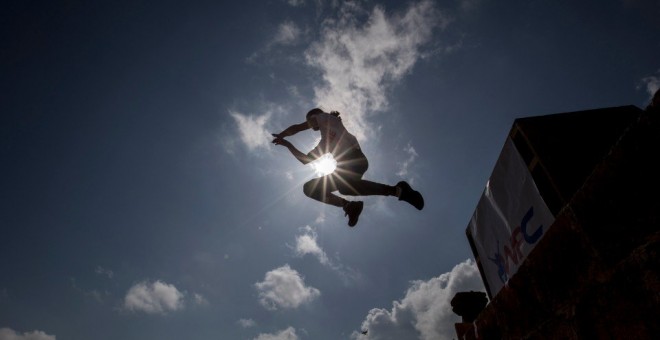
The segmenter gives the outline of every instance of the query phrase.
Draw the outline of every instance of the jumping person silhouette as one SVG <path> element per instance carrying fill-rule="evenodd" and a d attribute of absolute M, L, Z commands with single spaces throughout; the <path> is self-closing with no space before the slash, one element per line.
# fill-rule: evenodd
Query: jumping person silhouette
<path fill-rule="evenodd" d="M 355 226 L 363 209 L 363 201 L 349 201 L 332 193 L 336 191 L 344 195 L 357 196 L 379 195 L 384 196 L 394 196 L 409 203 L 419 210 L 424 208 L 424 200 L 420 193 L 412 189 L 407 182 L 402 181 L 392 186 L 361 179 L 368 168 L 368 162 L 366 157 L 362 152 L 355 136 L 348 132 L 344 126 L 338 112 L 327 113 L 317 107 L 307 113 L 305 122 L 293 125 L 276 134 L 272 134 L 275 138 L 272 143 L 288 148 L 294 157 L 304 164 L 309 163 L 328 153 L 332 154 L 337 163 L 335 171 L 328 175 L 312 179 L 303 185 L 303 192 L 309 197 L 324 203 L 343 208 L 345 213 L 348 217 L 348 226 Z M 321 139 L 317 146 L 307 154 L 302 153 L 290 142 L 283 138 L 311 128 L 321 133 Z"/>

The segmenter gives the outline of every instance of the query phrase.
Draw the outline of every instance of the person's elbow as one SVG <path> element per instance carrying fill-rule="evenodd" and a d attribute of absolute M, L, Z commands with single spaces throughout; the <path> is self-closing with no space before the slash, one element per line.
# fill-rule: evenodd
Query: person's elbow
<path fill-rule="evenodd" d="M 303 164 L 305 165 L 314 161 L 315 160 L 314 158 L 309 156 L 310 155 L 303 155 L 299 157 L 298 156 L 299 161 Z"/>

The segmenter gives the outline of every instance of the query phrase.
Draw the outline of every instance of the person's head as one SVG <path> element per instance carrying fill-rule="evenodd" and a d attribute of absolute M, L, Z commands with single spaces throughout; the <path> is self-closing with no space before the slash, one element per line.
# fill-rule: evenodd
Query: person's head
<path fill-rule="evenodd" d="M 307 113 L 306 118 L 308 124 L 312 129 L 316 131 L 320 129 L 316 120 L 317 119 L 312 119 L 310 118 L 318 114 L 320 114 L 327 113 L 322 110 L 322 109 L 318 108 L 314 108 Z M 341 120 L 339 111 L 331 111 L 329 114 L 335 117 L 339 118 L 339 120 Z"/>
<path fill-rule="evenodd" d="M 316 119 L 312 119 L 313 116 L 324 113 L 324 111 L 318 108 L 315 108 L 311 110 L 306 114 L 306 120 L 308 124 L 312 129 L 316 131 L 320 129 L 317 122 Z"/>

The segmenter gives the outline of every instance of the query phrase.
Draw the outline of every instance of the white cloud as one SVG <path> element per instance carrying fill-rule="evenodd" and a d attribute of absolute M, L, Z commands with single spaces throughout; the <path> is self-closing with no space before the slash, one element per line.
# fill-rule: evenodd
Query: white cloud
<path fill-rule="evenodd" d="M 193 300 L 195 304 L 203 306 L 209 305 L 209 303 L 207 299 L 203 296 L 202 295 L 197 293 L 193 293 Z"/>
<path fill-rule="evenodd" d="M 256 51 L 246 58 L 246 63 L 257 63 L 263 57 L 269 58 L 266 60 L 273 60 L 273 49 L 282 46 L 289 47 L 297 44 L 301 42 L 304 36 L 304 32 L 300 29 L 296 23 L 287 20 L 279 24 L 275 33 L 271 40 L 260 50 Z M 275 79 L 275 73 L 270 74 L 271 79 Z"/>
<path fill-rule="evenodd" d="M 642 81 L 644 83 L 646 90 L 649 95 L 649 98 L 652 98 L 655 93 L 660 89 L 660 75 L 658 76 L 651 76 L 643 78 Z M 660 74 L 660 70 L 659 69 L 658 74 Z"/>
<path fill-rule="evenodd" d="M 315 220 L 315 223 L 320 224 L 326 223 L 325 222 L 326 220 L 326 216 L 324 211 L 321 211 Z"/>
<path fill-rule="evenodd" d="M 364 139 L 369 132 L 366 123 L 367 116 L 387 108 L 388 103 L 386 90 L 410 71 L 416 62 L 422 56 L 421 47 L 431 40 L 433 28 L 446 25 L 446 21 L 435 8 L 433 2 L 425 0 L 411 5 L 404 13 L 387 16 L 384 9 L 377 6 L 372 10 L 366 23 L 359 22 L 357 18 L 363 10 L 356 3 L 348 2 L 343 4 L 338 20 L 325 20 L 320 40 L 309 47 L 305 55 L 308 64 L 320 70 L 322 75 L 322 83 L 315 87 L 315 101 L 327 110 L 336 110 L 347 113 L 344 116 L 347 125 L 360 139 Z"/>
<path fill-rule="evenodd" d="M 459 322 L 461 318 L 452 312 L 450 302 L 456 292 L 465 291 L 484 291 L 476 264 L 470 259 L 455 266 L 450 272 L 426 281 L 414 281 L 401 301 L 394 301 L 391 310 L 377 308 L 370 310 L 362 324 L 362 330 L 368 330 L 366 336 L 354 331 L 351 338 L 363 340 L 373 339 L 450 339 L 455 337 L 454 323 Z"/>
<path fill-rule="evenodd" d="M 413 146 L 409 143 L 405 149 L 404 147 L 404 151 L 408 154 L 408 157 L 404 162 L 400 163 L 400 167 L 398 173 L 397 171 L 397 175 L 402 177 L 407 175 L 410 166 L 415 160 L 418 156 L 417 152 L 416 151 Z"/>
<path fill-rule="evenodd" d="M 317 240 L 318 236 L 314 230 L 310 226 L 306 226 L 303 230 L 303 234 L 296 236 L 296 244 L 295 249 L 296 255 L 301 256 L 308 254 L 315 256 L 321 264 L 326 265 L 332 265 L 324 250 L 318 245 Z"/>
<path fill-rule="evenodd" d="M 247 328 L 256 327 L 257 323 L 254 320 L 250 319 L 240 319 L 236 322 L 243 328 Z"/>
<path fill-rule="evenodd" d="M 22 334 L 15 331 L 9 328 L 0 328 L 0 340 L 56 340 L 56 335 L 49 335 L 42 331 L 37 330 L 30 332 L 26 332 Z"/>
<path fill-rule="evenodd" d="M 184 308 L 184 294 L 173 285 L 158 281 L 152 283 L 144 281 L 134 285 L 128 291 L 124 299 L 124 308 L 133 311 L 140 311 L 151 314 L 164 314 L 169 311 L 176 311 Z"/>
<path fill-rule="evenodd" d="M 279 25 L 278 30 L 275 36 L 273 44 L 277 44 L 290 45 L 296 43 L 301 35 L 301 31 L 296 24 L 290 21 L 285 21 Z"/>
<path fill-rule="evenodd" d="M 305 286 L 304 280 L 298 272 L 294 270 L 288 265 L 280 267 L 266 273 L 264 281 L 256 283 L 255 286 L 259 293 L 259 302 L 266 308 L 270 310 L 275 310 L 279 308 L 296 308 L 303 304 L 308 303 L 320 296 L 320 291 L 313 287 Z"/>
<path fill-rule="evenodd" d="M 245 115 L 234 111 L 230 111 L 230 114 L 234 119 L 238 126 L 240 138 L 250 151 L 254 150 L 258 148 L 268 148 L 270 141 L 270 133 L 266 130 L 266 126 L 272 114 L 269 112 L 259 116 Z"/>
<path fill-rule="evenodd" d="M 307 226 L 301 229 L 302 233 L 301 235 L 296 236 L 296 243 L 293 249 L 296 255 L 301 257 L 309 254 L 317 258 L 320 263 L 337 273 L 345 285 L 352 283 L 361 283 L 363 279 L 362 273 L 352 268 L 343 265 L 336 257 L 334 261 L 328 257 L 326 252 L 318 245 L 318 235 L 311 226 Z M 322 214 L 317 218 L 317 222 L 326 217 Z"/>
<path fill-rule="evenodd" d="M 287 329 L 279 331 L 278 333 L 272 334 L 258 334 L 260 335 L 253 339 L 255 340 L 298 340 L 299 338 L 296 333 L 295 329 L 292 327 L 288 327 Z"/>

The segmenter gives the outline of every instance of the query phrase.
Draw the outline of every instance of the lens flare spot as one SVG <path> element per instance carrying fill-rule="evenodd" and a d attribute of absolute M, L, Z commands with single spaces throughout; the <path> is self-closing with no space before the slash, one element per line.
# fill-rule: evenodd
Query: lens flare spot
<path fill-rule="evenodd" d="M 308 164 L 312 167 L 312 168 L 317 176 L 324 176 L 330 174 L 335 171 L 336 167 L 336 161 L 331 154 L 325 154 L 315 161 Z"/>

